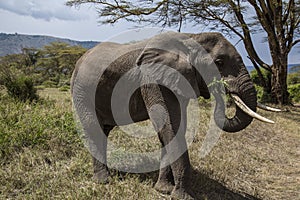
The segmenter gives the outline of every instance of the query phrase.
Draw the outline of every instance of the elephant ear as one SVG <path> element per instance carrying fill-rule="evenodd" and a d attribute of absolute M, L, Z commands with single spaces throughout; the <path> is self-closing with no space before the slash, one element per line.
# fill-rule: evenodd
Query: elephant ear
<path fill-rule="evenodd" d="M 207 78 L 207 74 L 206 69 L 205 71 L 207 65 L 209 65 L 211 61 L 211 57 L 209 53 L 205 50 L 205 48 L 201 45 L 193 38 L 194 34 L 190 34 L 188 39 L 185 39 L 181 41 L 188 50 L 189 60 L 189 62 L 195 67 L 196 79 L 200 94 L 199 96 L 205 97 L 203 98 L 208 99 L 210 98 L 210 94 L 209 90 L 207 86 L 207 82 L 209 82 Z M 203 78 L 203 74 L 206 77 Z"/>
<path fill-rule="evenodd" d="M 152 48 L 146 48 L 138 58 L 136 62 L 137 65 L 140 70 L 142 77 L 146 76 L 151 83 L 156 83 L 164 86 L 171 90 L 175 94 L 188 98 L 197 98 L 200 93 L 197 82 L 195 70 L 192 66 L 188 61 L 187 55 L 178 51 L 171 51 L 162 49 Z"/>
<path fill-rule="evenodd" d="M 209 99 L 210 97 L 210 93 L 206 83 L 203 78 L 199 72 L 195 70 L 196 76 L 197 85 L 199 89 L 199 95 L 197 96 L 201 96 L 205 99 Z"/>

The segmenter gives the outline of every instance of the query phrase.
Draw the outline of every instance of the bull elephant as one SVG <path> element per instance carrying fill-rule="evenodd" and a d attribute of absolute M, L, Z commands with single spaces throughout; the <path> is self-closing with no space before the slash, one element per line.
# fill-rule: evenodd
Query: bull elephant
<path fill-rule="evenodd" d="M 185 138 L 186 124 L 186 109 L 190 99 L 202 96 L 207 99 L 213 94 L 216 101 L 214 116 L 216 124 L 223 130 L 227 132 L 237 132 L 247 127 L 254 118 L 267 122 L 273 122 L 255 113 L 257 105 L 256 91 L 240 55 L 234 47 L 219 33 L 204 33 L 196 34 L 167 32 L 142 41 L 130 44 L 120 44 L 109 42 L 102 43 L 90 50 L 78 60 L 71 81 L 71 89 L 73 104 L 87 138 L 93 158 L 94 178 L 100 182 L 107 182 L 109 178 L 109 171 L 106 164 L 107 154 L 107 136 L 114 127 L 150 119 L 157 133 L 163 148 L 161 154 L 161 165 L 158 180 L 154 187 L 160 192 L 169 193 L 174 197 L 181 199 L 193 199 L 193 195 L 188 186 L 191 167 Z M 208 86 L 216 80 L 222 80 L 226 83 L 224 91 L 232 97 L 237 106 L 235 116 L 231 118 L 226 117 L 224 103 L 221 90 L 211 90 Z M 128 97 L 115 103 L 112 98 L 117 85 L 121 86 L 118 95 Z M 125 77 L 125 83 L 118 84 Z"/>

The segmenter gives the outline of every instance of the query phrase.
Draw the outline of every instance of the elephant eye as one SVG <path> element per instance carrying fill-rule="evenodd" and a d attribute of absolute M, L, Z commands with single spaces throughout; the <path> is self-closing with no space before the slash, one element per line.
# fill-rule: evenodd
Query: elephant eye
<path fill-rule="evenodd" d="M 214 61 L 217 66 L 222 66 L 224 62 L 224 60 L 220 58 L 219 58 Z"/>

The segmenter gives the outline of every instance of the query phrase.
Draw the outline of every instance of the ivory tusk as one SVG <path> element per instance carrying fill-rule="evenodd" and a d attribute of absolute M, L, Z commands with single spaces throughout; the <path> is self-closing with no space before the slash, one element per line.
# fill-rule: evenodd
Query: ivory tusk
<path fill-rule="evenodd" d="M 279 109 L 270 107 L 262 104 L 258 102 L 257 103 L 257 107 L 262 109 L 265 110 L 275 112 L 281 112 L 281 110 Z"/>
<path fill-rule="evenodd" d="M 252 117 L 257 119 L 263 122 L 274 124 L 275 122 L 264 117 L 251 110 L 240 98 L 240 97 L 234 94 L 231 94 L 231 96 L 233 99 L 236 105 L 247 114 Z"/>

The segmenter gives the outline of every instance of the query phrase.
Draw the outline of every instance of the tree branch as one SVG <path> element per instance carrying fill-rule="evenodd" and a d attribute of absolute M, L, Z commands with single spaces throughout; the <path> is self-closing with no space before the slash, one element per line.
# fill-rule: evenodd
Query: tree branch
<path fill-rule="evenodd" d="M 286 50 L 287 52 L 285 53 L 289 53 L 292 48 L 297 42 L 294 44 L 293 40 L 294 36 L 294 32 L 296 27 L 298 26 L 295 17 L 296 19 L 295 5 L 294 0 L 290 0 L 290 15 L 288 16 L 289 20 L 289 29 L 287 33 L 286 40 L 287 45 Z"/>
<path fill-rule="evenodd" d="M 292 44 L 292 47 L 299 43 L 300 43 L 300 39 L 295 40 Z"/>
<path fill-rule="evenodd" d="M 238 20 L 239 21 L 243 31 L 244 37 L 244 41 L 245 47 L 250 57 L 256 61 L 259 65 L 265 68 L 271 68 L 266 63 L 261 60 L 256 51 L 253 45 L 253 41 L 252 41 L 249 28 L 244 19 L 239 6 L 235 4 L 232 0 L 229 0 L 229 3 L 233 9 Z"/>
<path fill-rule="evenodd" d="M 288 3 L 288 7 L 287 5 L 286 9 L 284 13 L 285 13 L 283 16 L 283 18 L 282 21 L 284 25 L 286 23 L 288 19 L 292 8 L 292 4 L 294 3 L 294 0 L 290 0 Z"/>
<path fill-rule="evenodd" d="M 131 3 L 126 1 L 121 1 L 122 5 L 118 0 L 114 0 L 115 3 L 110 3 L 106 1 L 100 0 L 71 0 L 66 3 L 67 6 L 77 6 L 81 4 L 93 3 L 105 6 L 104 8 L 100 9 L 100 16 L 115 16 L 115 18 L 114 19 L 103 21 L 106 23 L 114 23 L 121 19 L 125 19 L 131 16 L 151 15 L 152 14 L 156 12 L 161 6 L 168 2 L 168 0 L 163 0 L 159 2 L 158 2 L 156 6 L 151 8 L 144 8 L 132 6 L 130 8 Z M 110 11 L 106 14 L 101 12 L 103 11 Z M 119 11 L 121 13 L 116 13 Z"/>
<path fill-rule="evenodd" d="M 247 56 L 250 60 L 252 63 L 254 67 L 258 74 L 260 81 L 264 88 L 268 87 L 267 86 L 266 82 L 260 69 L 256 62 L 251 58 L 252 57 Z M 270 71 L 269 69 L 266 70 Z"/>

